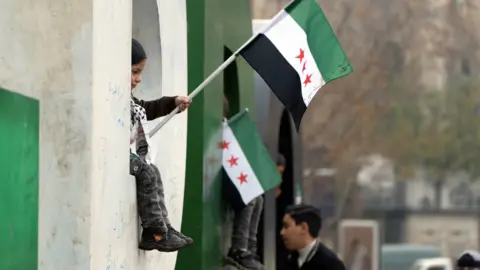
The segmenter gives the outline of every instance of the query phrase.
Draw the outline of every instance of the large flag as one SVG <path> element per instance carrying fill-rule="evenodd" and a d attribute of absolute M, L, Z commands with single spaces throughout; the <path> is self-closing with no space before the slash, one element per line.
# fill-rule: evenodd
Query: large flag
<path fill-rule="evenodd" d="M 249 116 L 248 111 L 245 110 L 232 117 L 230 120 L 223 124 L 223 138 L 220 144 L 222 151 L 222 164 L 225 172 L 228 177 L 225 185 L 228 198 L 235 207 L 239 207 L 244 206 L 257 197 L 281 183 L 281 176 L 278 171 L 276 165 L 272 160 L 259 135 L 254 124 Z"/>
<path fill-rule="evenodd" d="M 309 104 L 319 89 L 329 82 L 353 72 L 352 68 L 336 36 L 322 10 L 315 0 L 294 0 L 287 7 L 274 17 L 267 28 L 260 33 L 247 45 L 239 51 L 244 58 L 258 73 L 285 106 L 292 116 L 298 132 L 301 120 Z"/>

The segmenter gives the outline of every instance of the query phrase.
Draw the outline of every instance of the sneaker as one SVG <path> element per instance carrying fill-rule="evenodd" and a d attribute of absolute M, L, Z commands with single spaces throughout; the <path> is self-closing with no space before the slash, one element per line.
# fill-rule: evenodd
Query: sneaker
<path fill-rule="evenodd" d="M 261 259 L 259 255 L 257 254 L 253 254 L 253 259 L 257 262 L 261 264 Z M 263 267 L 263 264 L 262 265 Z"/>
<path fill-rule="evenodd" d="M 185 246 L 186 246 L 186 242 L 182 239 L 172 233 L 164 232 L 166 233 L 159 233 L 151 229 L 145 228 L 142 233 L 142 238 L 139 244 L 139 248 L 143 250 L 157 250 L 163 252 L 173 252 L 178 250 Z"/>
<path fill-rule="evenodd" d="M 240 270 L 263 270 L 264 268 L 262 264 L 254 259 L 254 256 L 248 251 L 239 250 L 231 249 L 225 259 L 226 264 L 232 265 L 234 266 Z"/>
<path fill-rule="evenodd" d="M 168 226 L 168 230 L 177 236 L 185 241 L 187 245 L 189 245 L 193 244 L 194 240 L 190 237 L 187 236 L 180 232 L 176 230 L 171 226 Z"/>
<path fill-rule="evenodd" d="M 250 248 L 252 247 L 248 248 L 248 250 L 252 255 L 254 260 L 261 263 L 261 261 L 260 257 L 257 252 L 257 249 L 255 248 Z"/>

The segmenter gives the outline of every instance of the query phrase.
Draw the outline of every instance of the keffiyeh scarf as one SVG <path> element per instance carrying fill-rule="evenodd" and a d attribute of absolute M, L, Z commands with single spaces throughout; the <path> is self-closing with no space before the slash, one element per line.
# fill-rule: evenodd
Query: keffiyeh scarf
<path fill-rule="evenodd" d="M 136 103 L 131 99 L 131 122 L 130 137 L 131 151 L 135 153 L 140 157 L 146 159 L 144 160 L 150 163 L 149 158 L 150 160 L 149 153 L 149 146 L 147 138 L 148 136 L 144 131 L 143 125 L 147 122 L 146 112 L 144 108 Z"/>

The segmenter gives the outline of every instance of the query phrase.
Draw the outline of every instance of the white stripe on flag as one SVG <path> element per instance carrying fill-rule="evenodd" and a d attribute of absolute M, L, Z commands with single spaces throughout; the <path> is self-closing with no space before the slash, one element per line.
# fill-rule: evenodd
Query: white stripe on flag
<path fill-rule="evenodd" d="M 302 96 L 305 104 L 308 106 L 311 101 L 320 88 L 324 86 L 325 82 L 322 75 L 319 70 L 308 45 L 307 36 L 305 32 L 289 14 L 284 11 L 283 10 L 275 20 L 275 22 L 264 34 L 275 46 L 284 57 L 287 62 L 297 71 L 301 81 Z"/>
<path fill-rule="evenodd" d="M 264 193 L 264 191 L 257 177 L 251 167 L 235 136 L 227 123 L 224 123 L 223 134 L 223 140 L 229 143 L 228 148 L 223 150 L 222 157 L 222 163 L 225 170 L 230 179 L 233 183 L 238 191 L 244 203 L 247 204 L 255 198 Z M 237 162 L 238 166 L 230 166 L 229 160 L 232 155 L 238 159 Z M 238 178 L 242 173 L 247 175 L 247 182 L 242 184 L 240 182 Z"/>

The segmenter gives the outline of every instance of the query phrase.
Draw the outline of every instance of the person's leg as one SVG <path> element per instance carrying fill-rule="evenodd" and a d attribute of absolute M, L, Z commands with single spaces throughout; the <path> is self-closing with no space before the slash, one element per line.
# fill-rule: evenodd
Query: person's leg
<path fill-rule="evenodd" d="M 233 264 L 242 269 L 263 269 L 263 266 L 254 260 L 253 254 L 248 250 L 249 234 L 252 215 L 254 211 L 255 199 L 243 208 L 243 209 L 235 211 L 234 221 L 233 222 L 232 243 L 231 248 L 226 258 L 228 263 Z"/>
<path fill-rule="evenodd" d="M 157 181 L 158 189 L 157 193 L 159 198 L 159 203 L 161 210 L 163 219 L 168 229 L 171 233 L 175 234 L 182 239 L 185 240 L 188 245 L 193 244 L 193 239 L 185 235 L 173 228 L 170 221 L 168 217 L 168 213 L 165 202 L 165 198 L 163 182 L 161 178 L 161 175 L 159 170 L 158 167 L 153 164 L 151 164 L 151 166 L 155 172 Z"/>
<path fill-rule="evenodd" d="M 251 219 L 254 209 L 253 200 L 250 204 L 246 205 L 243 209 L 235 211 L 233 226 L 232 239 L 232 249 L 241 250 L 248 250 L 248 243 L 250 224 Z"/>
<path fill-rule="evenodd" d="M 176 236 L 172 237 L 168 234 L 168 229 L 162 215 L 162 210 L 160 206 L 160 199 L 157 192 L 158 188 L 158 182 L 156 174 L 153 168 L 141 158 L 132 154 L 130 156 L 130 174 L 135 176 L 136 181 L 138 210 L 142 223 L 143 230 L 142 235 L 142 239 L 139 245 L 139 248 L 146 250 L 158 249 L 160 251 L 175 251 L 182 247 L 186 244 L 184 240 Z"/>
<path fill-rule="evenodd" d="M 252 254 L 256 255 L 257 253 L 257 238 L 258 228 L 263 208 L 264 200 L 262 196 L 258 196 L 254 201 L 254 205 L 251 219 L 250 224 L 249 234 L 248 245 L 248 249 Z"/>

